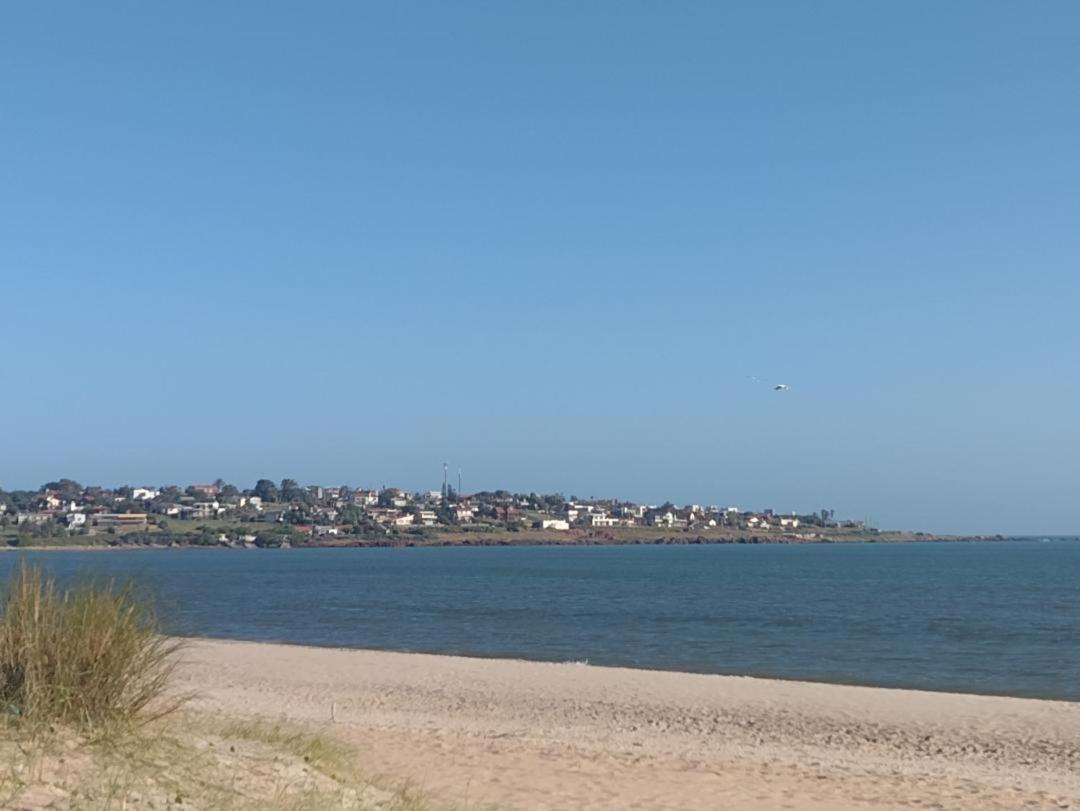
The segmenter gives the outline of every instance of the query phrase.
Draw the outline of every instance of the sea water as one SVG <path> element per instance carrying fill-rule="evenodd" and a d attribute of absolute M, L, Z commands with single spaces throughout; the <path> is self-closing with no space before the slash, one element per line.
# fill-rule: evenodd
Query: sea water
<path fill-rule="evenodd" d="M 165 629 L 176 634 L 315 645 L 501 657 L 916 688 L 1080 700 L 1080 541 L 1066 540 L 956 543 L 712 546 L 523 547 L 287 550 L 196 550 L 12 553 L 0 555 L 0 578 L 21 559 L 38 561 L 62 579 L 81 575 L 133 578 L 156 594 Z"/>

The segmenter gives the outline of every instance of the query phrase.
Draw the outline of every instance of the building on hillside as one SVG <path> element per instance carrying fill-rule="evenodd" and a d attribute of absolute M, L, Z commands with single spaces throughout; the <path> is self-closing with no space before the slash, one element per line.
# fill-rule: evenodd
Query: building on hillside
<path fill-rule="evenodd" d="M 323 521 L 323 523 L 329 524 L 333 523 L 336 524 L 340 513 L 335 508 L 329 507 L 314 508 L 314 515 Z"/>
<path fill-rule="evenodd" d="M 213 502 L 197 502 L 181 509 L 181 516 L 186 519 L 197 520 L 215 519 L 225 512 L 225 508 L 221 507 L 219 503 L 215 501 Z"/>
<path fill-rule="evenodd" d="M 51 520 L 52 516 L 48 513 L 36 512 L 21 512 L 15 514 L 16 525 L 28 524 L 33 525 L 39 525 L 44 524 Z"/>
<path fill-rule="evenodd" d="M 127 530 L 145 531 L 148 527 L 148 519 L 146 513 L 128 513 L 124 514 L 108 513 L 100 513 L 89 517 L 93 527 L 97 529 L 106 529 L 113 528 Z"/>
<path fill-rule="evenodd" d="M 214 484 L 197 484 L 195 485 L 191 485 L 189 489 L 193 490 L 207 497 L 216 497 L 220 492 L 220 488 Z"/>
<path fill-rule="evenodd" d="M 438 522 L 438 518 L 436 512 L 432 510 L 420 510 L 418 514 L 419 521 L 422 526 L 435 526 Z"/>
<path fill-rule="evenodd" d="M 570 529 L 570 525 L 568 521 L 561 519 L 546 519 L 541 522 L 542 529 L 549 529 L 563 531 L 567 531 Z"/>
<path fill-rule="evenodd" d="M 657 510 L 647 515 L 647 522 L 649 525 L 668 528 L 685 528 L 688 524 L 687 517 L 673 510 Z"/>
<path fill-rule="evenodd" d="M 649 514 L 647 520 L 649 525 L 653 526 L 670 527 L 674 525 L 675 515 L 671 510 L 658 510 Z"/>
<path fill-rule="evenodd" d="M 132 499 L 138 501 L 148 501 L 152 500 L 160 495 L 160 490 L 152 488 L 141 487 L 132 489 Z"/>
<path fill-rule="evenodd" d="M 381 524 L 392 524 L 401 513 L 396 509 L 388 508 L 369 507 L 365 510 L 365 514 L 372 520 Z"/>
<path fill-rule="evenodd" d="M 580 521 L 586 526 L 594 528 L 605 528 L 617 526 L 619 523 L 619 519 L 613 517 L 602 511 L 594 511 L 581 516 Z"/>

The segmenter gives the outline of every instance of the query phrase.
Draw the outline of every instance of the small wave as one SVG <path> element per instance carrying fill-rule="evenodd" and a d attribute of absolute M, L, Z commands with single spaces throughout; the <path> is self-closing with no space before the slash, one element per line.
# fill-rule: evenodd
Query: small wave
<path fill-rule="evenodd" d="M 561 663 L 561 664 L 575 666 L 589 666 L 589 659 L 583 659 L 581 660 L 568 660 Z"/>

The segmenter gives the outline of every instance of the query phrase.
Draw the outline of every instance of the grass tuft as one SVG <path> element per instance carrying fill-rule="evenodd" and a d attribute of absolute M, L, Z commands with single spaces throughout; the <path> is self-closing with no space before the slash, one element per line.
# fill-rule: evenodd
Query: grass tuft
<path fill-rule="evenodd" d="M 36 566 L 22 565 L 11 577 L 4 595 L 0 620 L 0 711 L 19 724 L 59 724 L 91 733 L 154 718 L 175 707 L 157 705 L 155 713 L 146 713 L 149 706 L 163 696 L 180 643 L 163 636 L 148 602 L 141 599 L 132 586 L 88 583 L 62 590 Z"/>

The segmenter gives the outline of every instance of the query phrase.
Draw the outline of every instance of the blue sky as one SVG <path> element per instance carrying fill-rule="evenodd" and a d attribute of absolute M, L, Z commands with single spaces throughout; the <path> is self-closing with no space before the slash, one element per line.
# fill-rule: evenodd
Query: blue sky
<path fill-rule="evenodd" d="M 1080 302 L 1080 8 L 1072 3 L 333 3 L 260 3 L 8 3 L 0 11 L 0 404 L 0 488 L 28 487 L 64 475 L 102 484 L 290 477 L 332 484 L 438 487 L 443 459 L 464 469 L 466 490 L 490 487 L 805 510 L 827 507 L 886 526 L 947 531 L 1078 532 Z M 779 396 L 749 376 L 790 384 Z"/>

